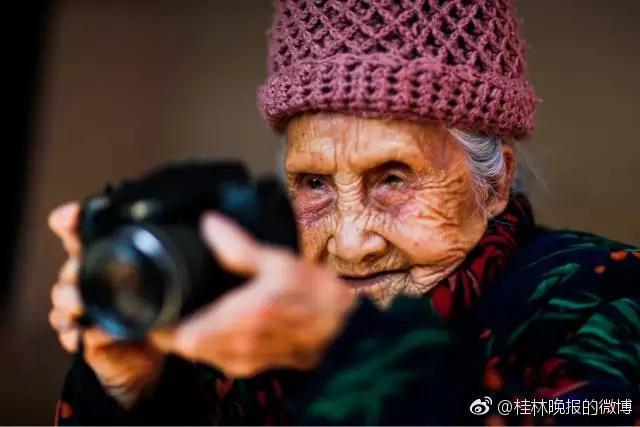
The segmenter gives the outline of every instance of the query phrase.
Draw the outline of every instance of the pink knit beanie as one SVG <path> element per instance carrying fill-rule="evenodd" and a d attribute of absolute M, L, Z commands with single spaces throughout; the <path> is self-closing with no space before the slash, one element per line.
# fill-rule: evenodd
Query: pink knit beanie
<path fill-rule="evenodd" d="M 524 138 L 532 132 L 534 125 L 535 94 L 526 76 L 523 41 L 520 35 L 514 8 L 509 0 L 276 0 L 274 21 L 270 31 L 269 74 L 266 83 L 259 89 L 258 105 L 264 118 L 278 131 L 282 131 L 288 119 L 302 112 L 327 111 L 351 113 L 366 117 L 402 118 L 420 122 L 441 123 L 447 126 L 508 138 Z"/>

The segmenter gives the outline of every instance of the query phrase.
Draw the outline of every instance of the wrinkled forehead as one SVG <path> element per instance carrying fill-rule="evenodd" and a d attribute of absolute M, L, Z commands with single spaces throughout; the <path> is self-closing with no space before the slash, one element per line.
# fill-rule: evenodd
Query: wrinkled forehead
<path fill-rule="evenodd" d="M 331 174 L 340 171 L 359 173 L 388 162 L 403 162 L 417 172 L 432 168 L 444 168 L 452 159 L 456 146 L 448 132 L 441 126 L 433 126 L 398 120 L 370 119 L 351 115 L 320 113 L 300 116 L 291 121 L 287 129 L 287 150 L 285 158 L 285 167 L 288 173 L 314 173 Z"/>

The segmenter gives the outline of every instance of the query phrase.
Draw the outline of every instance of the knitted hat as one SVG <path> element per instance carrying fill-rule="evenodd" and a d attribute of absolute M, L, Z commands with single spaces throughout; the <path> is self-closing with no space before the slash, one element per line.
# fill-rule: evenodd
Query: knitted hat
<path fill-rule="evenodd" d="M 264 118 L 278 131 L 282 131 L 288 119 L 300 113 L 318 111 L 344 112 L 367 117 L 402 118 L 420 122 L 438 123 L 497 136 L 519 138 L 529 136 L 534 126 L 535 94 L 526 77 L 523 43 L 513 5 L 507 0 L 276 0 L 275 18 L 270 32 L 269 73 L 266 83 L 259 89 L 258 105 Z"/>

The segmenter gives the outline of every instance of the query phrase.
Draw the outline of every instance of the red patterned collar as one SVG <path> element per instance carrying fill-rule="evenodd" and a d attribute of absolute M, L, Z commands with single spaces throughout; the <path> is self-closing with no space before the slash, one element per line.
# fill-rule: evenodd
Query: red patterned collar
<path fill-rule="evenodd" d="M 484 235 L 460 266 L 447 278 L 442 280 L 428 295 L 435 311 L 444 319 L 448 321 L 456 319 L 476 303 L 486 289 L 504 269 L 508 264 L 511 258 L 521 244 L 534 231 L 534 221 L 530 203 L 524 195 L 517 194 L 511 197 L 506 209 L 502 214 L 490 221 Z"/>

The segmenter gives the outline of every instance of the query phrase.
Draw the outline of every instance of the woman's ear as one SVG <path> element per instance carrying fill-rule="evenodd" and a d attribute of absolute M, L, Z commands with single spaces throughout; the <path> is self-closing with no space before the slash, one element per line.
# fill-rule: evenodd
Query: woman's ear
<path fill-rule="evenodd" d="M 505 166 L 505 173 L 502 179 L 497 184 L 495 190 L 491 195 L 487 205 L 487 215 L 489 218 L 493 218 L 501 214 L 505 209 L 508 203 L 513 179 L 516 166 L 516 161 L 514 149 L 510 144 L 506 144 L 502 143 L 502 149 Z"/>

